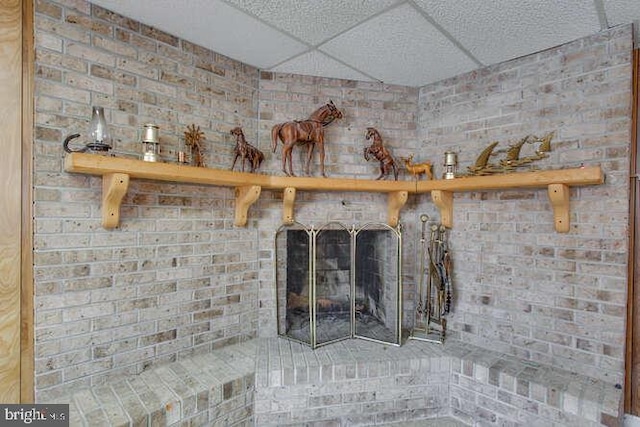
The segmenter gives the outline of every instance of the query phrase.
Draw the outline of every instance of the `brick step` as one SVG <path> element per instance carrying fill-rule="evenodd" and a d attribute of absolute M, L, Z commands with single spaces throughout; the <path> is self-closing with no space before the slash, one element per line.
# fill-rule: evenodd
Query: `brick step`
<path fill-rule="evenodd" d="M 412 340 L 397 348 L 363 340 L 346 340 L 315 349 L 282 338 L 252 340 L 150 369 L 139 375 L 77 391 L 72 396 L 61 396 L 55 403 L 70 403 L 72 426 L 174 426 L 188 424 L 194 426 L 279 426 L 307 425 L 337 426 L 444 426 L 459 427 L 478 424 L 515 425 L 576 426 L 619 425 L 618 406 L 622 392 L 612 384 L 556 368 L 541 365 L 453 340 L 442 345 Z"/>

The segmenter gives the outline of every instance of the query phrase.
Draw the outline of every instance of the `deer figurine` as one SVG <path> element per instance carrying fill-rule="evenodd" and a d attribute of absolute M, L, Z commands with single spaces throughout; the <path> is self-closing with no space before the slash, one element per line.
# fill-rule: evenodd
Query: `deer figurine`
<path fill-rule="evenodd" d="M 404 163 L 405 167 L 408 172 L 412 174 L 415 179 L 418 179 L 420 175 L 426 175 L 427 178 L 433 180 L 432 167 L 430 162 L 426 161 L 421 163 L 413 163 L 413 154 L 410 154 L 408 158 L 401 157 Z"/>

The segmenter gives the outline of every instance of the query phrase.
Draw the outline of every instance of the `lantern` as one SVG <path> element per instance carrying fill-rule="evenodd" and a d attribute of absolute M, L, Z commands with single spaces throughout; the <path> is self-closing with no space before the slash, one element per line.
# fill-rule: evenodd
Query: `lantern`
<path fill-rule="evenodd" d="M 72 150 L 69 146 L 69 142 L 74 139 L 80 137 L 78 133 L 70 135 L 64 140 L 63 147 L 64 150 L 69 153 L 76 152 L 107 152 L 112 148 L 111 143 L 111 138 L 106 121 L 103 107 L 94 106 L 92 109 L 92 117 L 89 126 L 89 142 L 86 143 L 85 146 L 77 150 Z"/>
<path fill-rule="evenodd" d="M 142 143 L 143 145 L 143 160 L 149 162 L 157 162 L 159 159 L 159 142 L 158 131 L 159 127 L 154 124 L 145 124 L 143 127 Z"/>
<path fill-rule="evenodd" d="M 443 175 L 443 179 L 452 179 L 456 177 L 457 171 L 458 162 L 457 161 L 457 153 L 450 151 L 445 152 L 444 169 L 445 171 Z"/>

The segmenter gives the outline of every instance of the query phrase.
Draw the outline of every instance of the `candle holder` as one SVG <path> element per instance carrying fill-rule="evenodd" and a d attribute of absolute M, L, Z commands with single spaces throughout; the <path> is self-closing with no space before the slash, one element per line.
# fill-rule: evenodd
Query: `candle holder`
<path fill-rule="evenodd" d="M 177 158 L 177 163 L 183 165 L 188 164 L 189 162 L 186 151 L 185 150 L 185 142 L 183 137 L 179 138 L 179 143 L 178 150 L 176 154 Z"/>
<path fill-rule="evenodd" d="M 159 138 L 158 133 L 159 127 L 154 124 L 144 124 L 143 127 L 142 143 L 143 145 L 143 160 L 149 162 L 155 162 L 159 161 Z"/>
<path fill-rule="evenodd" d="M 92 117 L 89 126 L 89 142 L 79 149 L 74 150 L 69 147 L 69 143 L 80 136 L 79 132 L 66 137 L 63 143 L 63 148 L 67 153 L 80 152 L 94 152 L 98 153 L 103 152 L 107 152 L 112 148 L 111 143 L 111 138 L 106 121 L 103 107 L 94 106 L 92 109 Z"/>
<path fill-rule="evenodd" d="M 445 154 L 444 167 L 445 171 L 443 175 L 443 179 L 451 179 L 455 178 L 458 171 L 457 168 L 458 168 L 457 153 L 452 151 L 447 151 L 443 154 Z"/>
<path fill-rule="evenodd" d="M 185 151 L 178 151 L 177 156 L 177 160 L 179 164 L 187 164 L 188 162 Z"/>

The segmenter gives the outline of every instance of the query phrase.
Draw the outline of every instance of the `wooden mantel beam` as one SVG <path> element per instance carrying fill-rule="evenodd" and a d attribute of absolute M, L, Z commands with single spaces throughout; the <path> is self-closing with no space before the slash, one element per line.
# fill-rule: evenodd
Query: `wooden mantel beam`
<path fill-rule="evenodd" d="M 103 176 L 103 224 L 107 229 L 118 225 L 120 204 L 128 188 L 129 179 L 133 178 L 207 185 L 236 187 L 236 211 L 235 225 L 246 226 L 248 209 L 259 197 L 262 189 L 283 190 L 283 223 L 288 224 L 294 222 L 294 205 L 297 191 L 338 191 L 388 193 L 388 222 L 390 226 L 397 226 L 401 210 L 407 202 L 408 195 L 429 193 L 441 214 L 441 222 L 449 228 L 453 224 L 453 193 L 521 188 L 547 188 L 549 197 L 554 213 L 554 223 L 557 232 L 569 232 L 569 194 L 571 186 L 597 185 L 604 183 L 604 174 L 599 166 L 493 175 L 422 181 L 384 181 L 346 178 L 284 177 L 164 163 L 145 162 L 140 160 L 83 153 L 70 153 L 65 156 L 65 168 L 66 172 Z"/>

